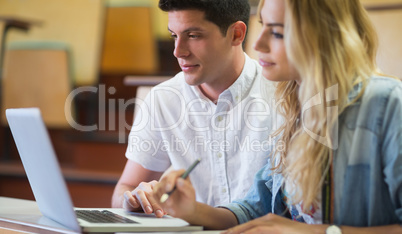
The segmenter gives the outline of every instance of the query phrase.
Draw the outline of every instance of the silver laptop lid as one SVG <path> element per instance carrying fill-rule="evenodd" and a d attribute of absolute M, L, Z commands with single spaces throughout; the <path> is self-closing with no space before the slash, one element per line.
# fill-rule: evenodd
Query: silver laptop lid
<path fill-rule="evenodd" d="M 71 199 L 53 148 L 45 125 L 42 119 L 39 108 L 23 108 L 21 109 L 6 109 L 6 116 L 18 150 L 32 190 L 41 213 L 45 216 L 75 231 L 80 232 L 81 230 L 76 217 Z"/>

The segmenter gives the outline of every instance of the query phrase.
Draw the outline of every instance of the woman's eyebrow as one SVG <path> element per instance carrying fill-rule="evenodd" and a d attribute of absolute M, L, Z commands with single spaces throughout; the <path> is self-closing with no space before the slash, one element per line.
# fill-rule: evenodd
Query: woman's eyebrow
<path fill-rule="evenodd" d="M 280 27 L 284 27 L 284 24 L 280 23 L 267 23 L 264 25 L 271 27 L 279 26 Z"/>

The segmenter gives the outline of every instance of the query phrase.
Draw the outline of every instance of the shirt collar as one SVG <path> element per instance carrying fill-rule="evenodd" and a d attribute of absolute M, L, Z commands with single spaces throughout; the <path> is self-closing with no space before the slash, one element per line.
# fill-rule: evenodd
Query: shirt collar
<path fill-rule="evenodd" d="M 361 82 L 357 83 L 357 84 L 353 86 L 352 90 L 349 92 L 348 96 L 349 102 L 353 101 L 359 94 L 361 91 L 363 84 L 364 83 Z"/>
<path fill-rule="evenodd" d="M 245 62 L 241 73 L 234 83 L 219 95 L 218 101 L 224 99 L 235 105 L 242 101 L 248 94 L 258 71 L 258 69 L 256 65 L 250 57 L 244 52 L 245 58 Z M 211 102 L 202 92 L 198 86 L 190 86 L 197 95 L 199 97 L 207 102 Z"/>
<path fill-rule="evenodd" d="M 234 104 L 236 104 L 243 100 L 248 94 L 258 71 L 257 72 L 257 67 L 255 63 L 253 63 L 252 59 L 245 53 L 244 52 L 245 57 L 245 61 L 242 72 L 241 73 L 234 83 L 219 96 L 219 99 L 224 98 L 229 100 Z"/>

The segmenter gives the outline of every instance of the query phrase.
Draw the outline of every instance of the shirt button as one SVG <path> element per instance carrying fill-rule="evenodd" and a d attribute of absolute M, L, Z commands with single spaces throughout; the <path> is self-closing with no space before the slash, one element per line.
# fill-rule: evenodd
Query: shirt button
<path fill-rule="evenodd" d="M 223 118 L 222 116 L 218 116 L 217 119 L 218 122 L 220 122 L 224 119 Z"/>
<path fill-rule="evenodd" d="M 224 188 L 220 191 L 222 191 L 222 193 L 226 193 L 227 189 L 226 191 L 226 188 Z"/>
<path fill-rule="evenodd" d="M 219 152 L 217 155 L 218 158 L 221 158 L 222 157 L 222 153 Z"/>

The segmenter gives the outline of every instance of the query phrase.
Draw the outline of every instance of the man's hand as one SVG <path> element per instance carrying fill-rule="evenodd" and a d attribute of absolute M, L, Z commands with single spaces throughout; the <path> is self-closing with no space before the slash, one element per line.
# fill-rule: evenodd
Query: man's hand
<path fill-rule="evenodd" d="M 123 208 L 129 211 L 143 211 L 147 214 L 155 213 L 156 217 L 161 217 L 166 214 L 166 213 L 158 203 L 153 196 L 153 190 L 155 186 L 159 183 L 155 180 L 148 183 L 144 182 L 140 182 L 139 186 L 132 191 L 127 191 L 123 193 L 124 199 L 123 204 Z"/>

